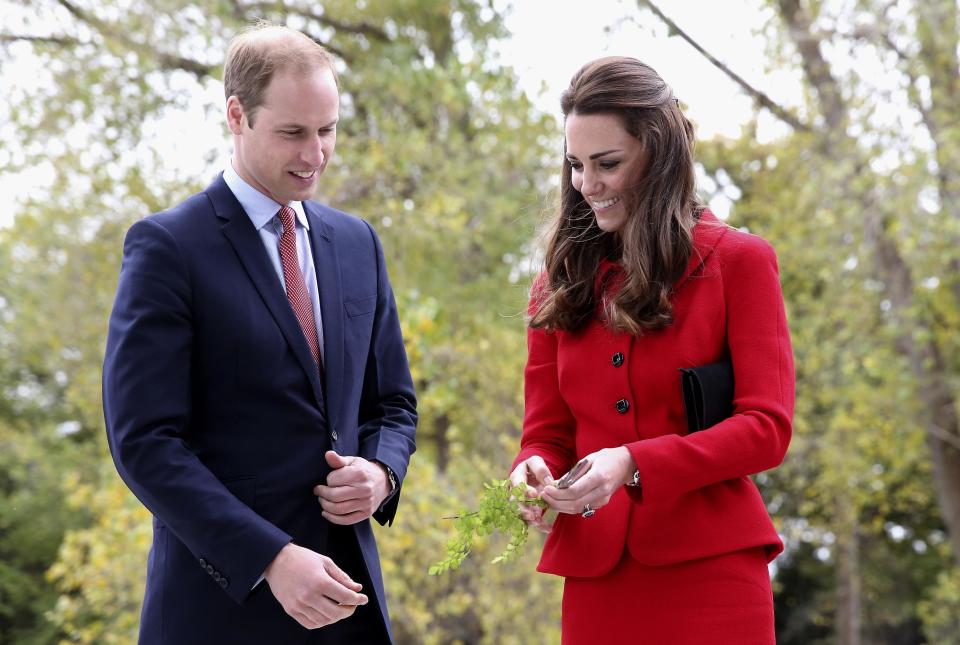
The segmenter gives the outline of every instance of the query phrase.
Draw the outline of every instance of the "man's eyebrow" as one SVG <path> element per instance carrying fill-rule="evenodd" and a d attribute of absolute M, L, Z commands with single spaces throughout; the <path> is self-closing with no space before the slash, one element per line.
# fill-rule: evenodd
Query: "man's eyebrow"
<path fill-rule="evenodd" d="M 295 122 L 289 122 L 285 123 L 282 123 L 276 127 L 279 129 L 305 129 L 305 126 L 303 124 Z M 320 127 L 319 129 L 328 129 L 332 128 L 338 124 L 339 118 L 329 123 Z"/>
<path fill-rule="evenodd" d="M 611 149 L 609 150 L 603 151 L 592 154 L 589 157 L 590 160 L 593 160 L 615 152 L 620 152 L 620 149 Z M 567 154 L 567 159 L 571 159 L 576 160 L 576 156 L 571 154 Z"/>

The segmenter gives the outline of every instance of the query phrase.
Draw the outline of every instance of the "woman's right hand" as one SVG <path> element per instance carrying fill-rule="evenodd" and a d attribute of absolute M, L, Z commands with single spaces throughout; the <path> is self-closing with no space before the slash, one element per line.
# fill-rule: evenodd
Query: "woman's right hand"
<path fill-rule="evenodd" d="M 532 456 L 517 465 L 509 477 L 512 488 L 521 485 L 526 485 L 524 493 L 530 499 L 537 498 L 546 486 L 554 483 L 553 476 L 541 456 Z M 522 519 L 529 525 L 545 533 L 549 532 L 551 527 L 544 519 L 544 508 L 520 503 L 518 507 Z"/>

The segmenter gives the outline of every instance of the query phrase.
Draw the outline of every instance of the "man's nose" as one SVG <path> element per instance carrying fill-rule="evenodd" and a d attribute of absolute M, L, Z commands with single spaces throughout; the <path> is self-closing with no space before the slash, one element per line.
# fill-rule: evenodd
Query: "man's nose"
<path fill-rule="evenodd" d="M 312 166 L 310 167 L 318 167 L 322 166 L 325 159 L 325 155 L 323 151 L 322 140 L 320 137 L 312 137 L 301 152 L 302 160 Z"/>

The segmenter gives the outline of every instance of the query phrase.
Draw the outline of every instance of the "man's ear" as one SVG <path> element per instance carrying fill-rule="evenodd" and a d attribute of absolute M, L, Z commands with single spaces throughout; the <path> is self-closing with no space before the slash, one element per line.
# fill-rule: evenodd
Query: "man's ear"
<path fill-rule="evenodd" d="M 226 114 L 229 131 L 238 136 L 242 132 L 245 115 L 243 107 L 236 95 L 232 95 L 227 99 L 226 108 Z"/>

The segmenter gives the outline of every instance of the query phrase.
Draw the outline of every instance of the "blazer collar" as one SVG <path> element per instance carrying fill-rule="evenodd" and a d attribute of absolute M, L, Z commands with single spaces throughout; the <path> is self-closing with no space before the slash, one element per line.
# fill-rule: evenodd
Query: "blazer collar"
<path fill-rule="evenodd" d="M 698 221 L 693 230 L 693 249 L 687 267 L 681 277 L 673 287 L 675 293 L 686 281 L 692 275 L 703 267 L 717 245 L 729 229 L 728 225 L 718 219 L 710 210 L 705 208 L 701 213 Z"/>
<path fill-rule="evenodd" d="M 680 278 L 672 288 L 675 293 L 686 281 L 693 274 L 701 269 L 730 226 L 722 222 L 708 209 L 704 209 L 701 214 L 693 230 L 693 249 L 686 268 Z M 622 271 L 622 267 L 619 263 L 606 259 L 602 259 L 597 272 L 595 287 L 598 291 L 610 271 L 618 272 Z M 615 276 L 613 280 L 621 279 L 623 276 Z"/>

